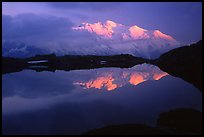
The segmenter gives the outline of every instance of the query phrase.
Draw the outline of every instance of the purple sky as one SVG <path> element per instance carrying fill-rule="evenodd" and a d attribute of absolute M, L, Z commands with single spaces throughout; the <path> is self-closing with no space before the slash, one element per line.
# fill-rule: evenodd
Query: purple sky
<path fill-rule="evenodd" d="M 172 36 L 177 40 L 183 43 L 189 43 L 196 42 L 202 38 L 202 3 L 200 2 L 131 2 L 111 2 L 107 3 L 99 2 L 75 2 L 62 2 L 58 3 L 48 2 L 50 3 L 42 2 L 3 2 L 2 7 L 3 23 L 3 39 L 19 39 L 28 35 L 30 36 L 27 40 L 35 38 L 35 35 L 40 34 L 46 39 L 47 35 L 49 35 L 44 32 L 49 32 L 49 34 L 55 37 L 57 33 L 61 33 L 58 36 L 63 37 L 69 36 L 60 32 L 72 32 L 68 29 L 73 26 L 78 25 L 83 22 L 87 22 L 92 23 L 99 21 L 103 22 L 108 19 L 116 22 L 122 24 L 129 26 L 137 25 L 145 29 L 150 30 L 154 30 L 159 29 L 160 31 Z"/>

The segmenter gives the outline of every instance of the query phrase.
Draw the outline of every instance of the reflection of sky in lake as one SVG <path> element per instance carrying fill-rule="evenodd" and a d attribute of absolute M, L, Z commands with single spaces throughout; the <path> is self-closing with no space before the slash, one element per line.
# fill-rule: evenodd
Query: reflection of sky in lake
<path fill-rule="evenodd" d="M 21 72 L 3 75 L 2 111 L 3 117 L 3 134 L 9 133 L 40 134 L 75 134 L 87 131 L 89 129 L 101 127 L 110 124 L 146 123 L 153 125 L 161 112 L 168 111 L 177 108 L 192 108 L 202 111 L 202 97 L 200 92 L 195 87 L 179 78 L 176 78 L 166 74 L 153 65 L 143 64 L 128 69 L 114 68 L 104 68 L 88 70 L 78 70 L 67 72 L 63 71 L 51 72 L 36 72 L 29 70 L 25 70 Z M 83 85 L 79 86 L 80 85 L 75 83 L 92 83 L 100 77 L 105 77 L 112 78 L 112 84 L 114 84 L 118 87 L 108 91 L 107 81 L 101 83 L 100 88 L 93 86 L 89 88 Z M 137 80 L 137 76 L 141 81 L 135 84 L 133 80 Z"/>

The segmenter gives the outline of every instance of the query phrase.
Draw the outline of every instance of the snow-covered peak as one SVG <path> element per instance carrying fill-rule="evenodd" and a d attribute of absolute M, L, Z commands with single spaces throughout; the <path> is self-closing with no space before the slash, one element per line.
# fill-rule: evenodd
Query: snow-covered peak
<path fill-rule="evenodd" d="M 136 31 L 143 31 L 143 32 L 147 31 L 147 30 L 140 27 L 136 25 L 133 26 L 129 28 L 132 29 Z"/>
<path fill-rule="evenodd" d="M 109 39 L 114 39 L 116 42 L 119 37 L 120 38 L 123 40 L 133 40 L 150 39 L 150 38 L 157 39 L 163 39 L 171 41 L 175 41 L 175 39 L 174 38 L 170 36 L 165 34 L 158 30 L 152 30 L 154 31 L 148 30 L 147 30 L 136 25 L 132 26 L 126 26 L 115 22 L 110 20 L 107 20 L 105 23 L 99 22 L 91 24 L 92 23 L 83 23 L 78 27 L 73 27 L 73 29 L 78 30 L 86 30 L 92 33 L 94 33 L 102 38 Z M 113 36 L 114 33 L 114 38 Z M 115 39 L 116 37 L 117 39 Z"/>
<path fill-rule="evenodd" d="M 74 30 L 79 31 L 87 31 L 93 34 L 93 35 L 95 39 L 93 44 L 98 46 L 93 50 L 93 52 L 97 51 L 97 53 L 94 53 L 95 55 L 100 54 L 106 55 L 110 53 L 115 54 L 133 54 L 131 55 L 147 58 L 149 59 L 158 57 L 163 53 L 168 51 L 169 50 L 177 47 L 181 44 L 172 37 L 158 30 L 148 30 L 143 28 L 136 25 L 130 26 L 123 25 L 110 20 L 108 20 L 103 23 L 102 22 L 92 23 L 84 23 L 82 24 L 78 27 L 73 27 Z M 101 48 L 101 51 L 98 49 Z M 91 53 L 91 48 L 90 51 Z"/>
<path fill-rule="evenodd" d="M 129 33 L 132 39 L 145 39 L 150 37 L 144 32 L 148 31 L 146 30 L 135 25 L 135 26 L 130 27 L 129 29 Z"/>
<path fill-rule="evenodd" d="M 165 34 L 158 30 L 155 30 L 153 33 L 154 37 L 156 38 L 160 38 L 174 41 L 176 40 L 170 36 Z"/>
<path fill-rule="evenodd" d="M 118 24 L 110 20 L 107 20 L 106 22 L 106 26 L 116 27 L 117 25 Z"/>
<path fill-rule="evenodd" d="M 96 33 L 97 35 L 102 36 L 105 38 L 111 38 L 113 33 L 114 33 L 113 28 L 117 26 L 117 23 L 114 22 L 110 20 L 107 20 L 105 23 L 99 22 L 91 24 L 92 23 L 83 23 L 78 27 L 74 27 L 71 29 L 78 30 L 86 30 L 92 33 Z"/>

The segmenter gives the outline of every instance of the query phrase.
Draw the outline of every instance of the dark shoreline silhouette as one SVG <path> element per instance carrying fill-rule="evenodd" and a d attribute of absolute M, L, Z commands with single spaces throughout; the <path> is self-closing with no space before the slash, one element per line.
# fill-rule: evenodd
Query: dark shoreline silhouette
<path fill-rule="evenodd" d="M 202 112 L 192 109 L 178 108 L 180 109 L 177 109 L 166 112 L 160 113 L 159 118 L 158 117 L 156 126 L 151 126 L 143 124 L 135 124 L 115 125 L 111 125 L 100 128 L 94 129 L 82 134 L 83 135 L 201 135 L 202 133 Z"/>
<path fill-rule="evenodd" d="M 166 72 L 175 77 L 179 77 L 188 82 L 193 84 L 196 87 L 202 92 L 202 40 L 194 44 L 174 49 L 168 52 L 161 55 L 158 59 L 150 60 L 139 57 L 137 57 L 127 54 L 116 55 L 110 56 L 102 56 L 88 55 L 86 56 L 74 55 L 56 56 L 55 54 L 41 55 L 36 55 L 36 56 L 23 59 L 7 57 L 3 57 L 2 61 L 3 69 L 2 74 L 12 73 L 21 71 L 25 69 L 29 69 L 34 70 L 37 72 L 44 71 L 50 71 L 54 72 L 57 70 L 62 70 L 67 71 L 85 69 L 91 69 L 105 67 L 110 67 L 129 68 L 139 64 L 145 63 L 149 63 L 158 66 L 161 70 Z M 43 62 L 32 64 L 34 63 L 27 63 L 30 61 L 39 61 L 42 60 L 47 60 L 47 62 Z"/>
<path fill-rule="evenodd" d="M 89 55 L 85 56 L 73 55 L 57 56 L 54 54 L 50 54 L 48 55 L 36 55 L 36 56 L 23 59 L 20 59 L 8 57 L 3 57 L 3 74 L 15 72 L 18 72 L 24 69 L 31 69 L 37 71 L 50 71 L 63 70 L 68 71 L 72 70 L 85 69 L 91 69 L 105 67 L 112 67 L 129 68 L 134 66 L 135 65 L 143 63 L 147 60 L 139 57 L 135 57 L 131 55 L 125 54 L 110 56 L 99 56 Z M 34 64 L 30 63 L 27 62 L 32 61 L 38 61 L 41 60 L 46 60 L 49 62 L 43 62 Z M 30 68 L 30 66 L 35 66 L 34 68 Z M 45 66 L 44 68 L 37 66 Z"/>
<path fill-rule="evenodd" d="M 151 63 L 157 66 L 162 70 L 168 73 L 173 76 L 182 78 L 184 80 L 190 83 L 191 83 L 201 91 L 202 91 L 202 40 L 194 44 L 193 44 L 189 46 L 185 46 L 178 48 L 172 50 L 168 52 L 161 55 L 158 59 L 154 60 L 151 61 Z"/>

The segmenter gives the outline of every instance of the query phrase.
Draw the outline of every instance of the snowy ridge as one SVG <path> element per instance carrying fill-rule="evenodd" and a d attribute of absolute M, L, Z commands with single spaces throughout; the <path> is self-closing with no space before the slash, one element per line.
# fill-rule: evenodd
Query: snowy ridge
<path fill-rule="evenodd" d="M 140 56 L 146 58 L 155 58 L 159 57 L 162 53 L 166 52 L 169 50 L 177 47 L 181 44 L 169 35 L 165 34 L 158 30 L 147 30 L 135 25 L 133 26 L 127 26 L 113 22 L 114 21 L 107 20 L 105 23 L 99 22 L 91 24 L 92 23 L 82 23 L 81 25 L 77 27 L 73 27 L 72 29 L 78 31 L 87 31 L 95 35 L 96 39 L 96 44 L 100 46 L 102 45 L 105 49 L 113 50 L 109 52 L 120 54 L 120 53 L 124 53 L 131 54 L 135 56 Z M 98 54 L 104 54 L 99 51 Z M 103 50 L 100 51 L 103 52 Z"/>

